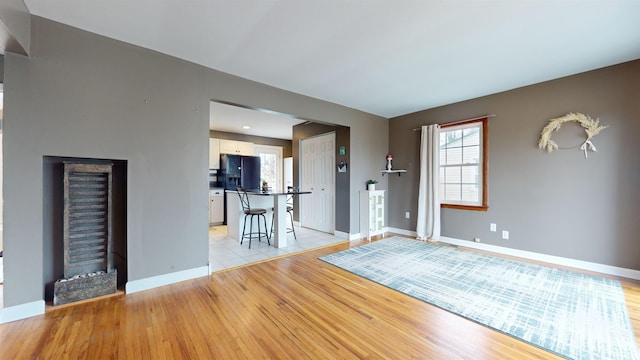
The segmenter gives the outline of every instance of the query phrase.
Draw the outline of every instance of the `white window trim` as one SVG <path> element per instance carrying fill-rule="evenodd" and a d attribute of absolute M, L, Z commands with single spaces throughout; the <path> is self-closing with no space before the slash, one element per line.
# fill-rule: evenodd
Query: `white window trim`
<path fill-rule="evenodd" d="M 487 155 L 485 139 L 488 139 L 487 128 L 487 118 L 470 121 L 464 124 L 447 126 L 440 130 L 441 133 L 450 131 L 467 129 L 477 127 L 480 131 L 479 137 L 480 153 L 480 158 L 479 163 L 471 165 L 478 167 L 480 178 L 478 184 L 478 201 L 476 202 L 444 200 L 442 194 L 440 199 L 442 207 L 446 207 L 486 211 L 488 208 L 486 201 L 487 197 L 485 192 L 487 188 L 488 174 L 486 174 L 486 155 Z M 448 166 L 440 164 L 440 169 Z M 465 166 L 465 164 L 459 164 L 458 166 Z"/>

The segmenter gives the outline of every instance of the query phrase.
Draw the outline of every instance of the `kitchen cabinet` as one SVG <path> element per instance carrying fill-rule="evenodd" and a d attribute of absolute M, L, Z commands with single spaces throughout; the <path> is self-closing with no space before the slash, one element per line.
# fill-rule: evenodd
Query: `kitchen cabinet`
<path fill-rule="evenodd" d="M 210 138 L 209 141 L 209 169 L 219 169 L 220 167 L 220 140 L 218 139 L 214 139 Z"/>
<path fill-rule="evenodd" d="M 232 154 L 252 156 L 254 155 L 254 144 L 250 142 L 220 139 L 219 142 L 219 154 Z"/>
<path fill-rule="evenodd" d="M 223 223 L 224 219 L 224 189 L 220 188 L 214 188 L 209 190 L 209 225 L 219 225 Z"/>
<path fill-rule="evenodd" d="M 385 190 L 375 190 L 371 191 L 367 190 L 362 190 L 360 193 L 360 232 L 362 237 L 366 237 L 370 242 L 372 236 L 384 234 L 384 212 Z"/>

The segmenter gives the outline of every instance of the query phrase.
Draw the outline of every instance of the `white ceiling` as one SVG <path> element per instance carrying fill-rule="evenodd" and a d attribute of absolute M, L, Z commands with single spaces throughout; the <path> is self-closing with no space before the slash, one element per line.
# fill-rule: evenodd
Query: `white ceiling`
<path fill-rule="evenodd" d="M 24 0 L 33 14 L 200 64 L 208 67 L 291 91 L 339 104 L 388 118 L 498 92 L 640 58 L 640 1 L 628 0 L 438 0 L 280 0 L 244 0 L 240 1 L 200 0 Z"/>
<path fill-rule="evenodd" d="M 292 126 L 306 121 L 287 116 L 230 105 L 214 102 L 210 102 L 210 129 L 220 131 L 281 139 L 292 140 Z M 249 125 L 249 129 L 242 128 Z"/>

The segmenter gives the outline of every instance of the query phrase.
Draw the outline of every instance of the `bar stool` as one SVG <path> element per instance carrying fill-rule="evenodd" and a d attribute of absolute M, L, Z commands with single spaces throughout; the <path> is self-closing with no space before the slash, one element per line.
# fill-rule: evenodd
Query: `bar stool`
<path fill-rule="evenodd" d="M 294 236 L 294 239 L 298 240 L 297 239 L 295 231 L 293 216 L 294 204 L 294 195 L 288 195 L 286 201 L 287 206 L 286 207 L 286 211 L 289 215 L 291 223 L 291 228 L 287 228 L 287 233 L 292 232 Z M 275 208 L 271 208 L 273 212 L 272 217 L 271 236 L 273 236 L 274 227 L 275 213 Z M 288 191 L 290 191 L 293 189 L 290 187 L 288 187 Z"/>
<path fill-rule="evenodd" d="M 245 216 L 241 240 L 242 245 L 244 238 L 249 237 L 249 250 L 251 247 L 251 241 L 254 236 L 257 236 L 258 242 L 262 236 L 267 238 L 268 245 L 270 245 L 270 241 L 269 234 L 267 231 L 266 218 L 265 213 L 266 215 L 267 210 L 262 208 L 251 208 L 249 201 L 248 195 L 244 188 L 238 187 L 237 192 L 240 199 L 241 205 Z M 253 223 L 253 218 L 258 215 L 258 232 L 254 233 L 252 229 Z M 263 218 L 264 226 L 264 232 L 260 232 L 260 224 L 259 222 L 261 216 Z M 248 235 L 245 231 L 246 229 L 246 222 L 250 216 L 250 227 Z"/>

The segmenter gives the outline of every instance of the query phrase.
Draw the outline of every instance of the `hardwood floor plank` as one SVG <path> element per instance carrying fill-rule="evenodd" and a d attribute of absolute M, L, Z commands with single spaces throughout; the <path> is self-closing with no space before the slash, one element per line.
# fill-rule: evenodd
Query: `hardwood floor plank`
<path fill-rule="evenodd" d="M 102 359 L 395 359 L 416 358 L 449 359 L 554 359 L 559 357 L 498 332 L 320 261 L 318 257 L 364 243 L 353 241 L 218 273 L 205 277 L 128 295 L 116 296 L 70 306 L 49 309 L 45 315 L 0 325 L 0 359 L 58 359 L 69 358 Z M 637 282 L 621 279 L 636 337 L 640 334 L 640 287 Z"/>

